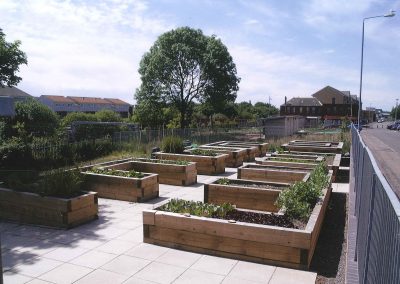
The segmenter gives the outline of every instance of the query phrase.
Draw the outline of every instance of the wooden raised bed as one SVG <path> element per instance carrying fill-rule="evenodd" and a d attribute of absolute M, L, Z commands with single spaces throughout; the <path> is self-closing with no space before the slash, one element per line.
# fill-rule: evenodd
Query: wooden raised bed
<path fill-rule="evenodd" d="M 243 165 L 243 161 L 247 159 L 247 150 L 242 148 L 234 148 L 206 147 L 201 146 L 198 148 L 202 149 L 215 151 L 215 152 L 223 154 L 227 154 L 228 156 L 225 161 L 227 167 L 239 167 Z M 186 151 L 190 153 L 191 149 L 187 150 Z"/>
<path fill-rule="evenodd" d="M 203 156 L 199 155 L 181 154 L 177 154 L 160 152 L 156 152 L 155 155 L 157 159 L 176 160 L 182 160 L 187 161 L 196 162 L 197 174 L 208 175 L 220 174 L 225 172 L 225 165 L 226 165 L 225 161 L 228 156 L 227 154 L 220 154 L 216 156 Z"/>
<path fill-rule="evenodd" d="M 86 176 L 86 186 L 91 190 L 97 192 L 99 197 L 134 202 L 142 202 L 159 197 L 159 190 L 158 175 L 154 174 L 144 173 L 144 178 L 135 178 L 109 175 L 87 172 L 83 172 Z"/>
<path fill-rule="evenodd" d="M 138 158 L 133 160 L 104 167 L 106 169 L 123 170 L 125 171 L 134 170 L 142 172 L 153 173 L 158 174 L 158 182 L 162 184 L 179 185 L 191 185 L 197 183 L 197 171 L 195 163 L 191 162 L 187 165 L 180 165 L 172 163 L 169 164 L 165 163 L 156 163 L 157 159 L 142 159 Z"/>
<path fill-rule="evenodd" d="M 258 161 L 255 163 L 267 166 L 280 166 L 294 168 L 309 170 L 311 170 L 315 168 L 318 164 L 314 163 L 305 163 L 291 162 L 277 161 L 266 159 L 265 159 L 261 161 Z"/>
<path fill-rule="evenodd" d="M 307 181 L 309 177 L 311 170 L 306 170 L 294 168 L 273 166 L 253 165 L 244 165 L 246 166 L 239 167 L 237 175 L 238 179 L 253 180 L 273 182 L 289 183 L 293 183 L 297 181 Z"/>
<path fill-rule="evenodd" d="M 44 197 L 34 193 L 17 191 L 10 189 L 0 188 L 0 219 L 24 223 L 48 226 L 62 228 L 71 228 L 81 224 L 98 218 L 98 201 L 96 192 L 86 192 L 79 196 L 72 198 Z"/>
<path fill-rule="evenodd" d="M 274 212 L 278 212 L 279 210 L 275 203 L 281 191 L 289 186 L 291 184 L 284 183 L 260 182 L 249 180 L 230 180 L 236 184 L 221 185 L 216 181 L 210 184 L 204 184 L 204 202 L 216 204 L 231 203 L 237 206 L 235 207 L 247 209 Z M 241 184 L 253 185 L 251 187 L 240 185 Z"/>
<path fill-rule="evenodd" d="M 310 265 L 321 228 L 331 193 L 331 187 L 323 189 L 323 196 L 314 208 L 305 229 L 291 229 L 280 227 L 239 222 L 232 223 L 227 220 L 193 216 L 186 216 L 182 214 L 166 212 L 158 210 L 143 210 L 143 224 L 144 242 L 179 249 L 249 261 L 300 269 L 307 269 Z"/>
<path fill-rule="evenodd" d="M 343 142 L 324 142 L 326 141 L 318 142 L 298 142 L 292 141 L 290 142 L 282 145 L 283 148 L 290 151 L 314 152 L 316 152 L 337 153 L 339 153 L 338 154 L 342 152 L 343 144 Z"/>
<path fill-rule="evenodd" d="M 226 150 L 233 149 L 231 148 L 236 149 L 240 148 L 241 149 L 245 149 L 247 154 L 244 158 L 244 161 L 247 162 L 251 162 L 255 161 L 255 157 L 259 155 L 259 151 L 257 147 L 255 146 L 241 146 L 243 147 L 231 146 L 213 145 L 205 144 L 207 145 L 202 145 L 201 148 L 206 149 L 214 149 L 215 151 L 219 151 L 216 149 Z"/>
<path fill-rule="evenodd" d="M 265 156 L 268 151 L 269 145 L 269 143 L 262 143 L 242 141 L 219 141 L 219 142 L 207 144 L 208 145 L 228 146 L 239 147 L 256 147 L 260 150 L 256 153 L 258 153 L 258 156 L 262 157 Z"/>

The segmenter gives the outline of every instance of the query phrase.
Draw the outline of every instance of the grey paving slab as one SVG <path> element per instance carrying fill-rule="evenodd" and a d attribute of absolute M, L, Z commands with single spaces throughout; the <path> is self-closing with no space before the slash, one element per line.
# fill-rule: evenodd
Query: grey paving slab
<path fill-rule="evenodd" d="M 107 242 L 100 246 L 95 248 L 98 251 L 115 254 L 121 254 L 126 252 L 134 247 L 138 246 L 141 242 L 132 242 L 123 240 L 115 239 L 114 239 Z"/>
<path fill-rule="evenodd" d="M 278 267 L 277 267 L 269 283 L 270 284 L 302 284 L 315 283 L 317 275 L 316 273 L 309 272 L 297 270 Z"/>
<path fill-rule="evenodd" d="M 122 283 L 129 278 L 128 277 L 128 276 L 100 269 L 97 269 L 76 281 L 75 283 L 80 284 L 90 284 L 109 283 L 115 284 Z"/>
<path fill-rule="evenodd" d="M 50 282 L 39 279 L 35 278 L 37 279 L 34 279 L 28 282 L 25 283 L 30 284 L 50 284 L 48 283 L 52 284 L 52 282 Z"/>
<path fill-rule="evenodd" d="M 349 193 L 349 188 L 350 188 L 348 183 L 332 183 L 332 192 L 339 193 Z"/>
<path fill-rule="evenodd" d="M 55 283 L 63 284 L 67 284 L 72 283 L 88 274 L 93 271 L 92 269 L 80 266 L 67 263 L 64 264 L 40 276 L 39 279 Z"/>
<path fill-rule="evenodd" d="M 129 276 L 133 275 L 151 263 L 151 261 L 149 260 L 144 259 L 125 255 L 120 255 L 101 267 L 102 269 Z"/>
<path fill-rule="evenodd" d="M 33 277 L 37 277 L 63 264 L 63 262 L 55 260 L 43 258 L 44 257 L 37 257 L 39 258 L 32 259 L 32 261 L 27 263 L 23 263 L 15 266 L 10 270 L 10 272 L 27 276 Z"/>
<path fill-rule="evenodd" d="M 26 283 L 34 278 L 30 277 L 24 275 L 16 274 L 8 272 L 5 272 L 3 275 L 3 280 L 5 284 L 15 284 Z"/>
<path fill-rule="evenodd" d="M 239 261 L 233 268 L 228 275 L 231 278 L 241 279 L 255 282 L 259 282 L 268 283 L 276 269 L 277 268 L 273 266 L 265 265 L 254 263 Z"/>
<path fill-rule="evenodd" d="M 188 268 L 191 266 L 203 256 L 201 254 L 193 253 L 185 251 L 173 249 L 170 249 L 155 260 L 158 262 L 179 266 L 183 267 Z"/>
<path fill-rule="evenodd" d="M 205 284 L 203 283 L 212 284 L 216 284 L 221 283 L 221 282 L 224 278 L 224 276 L 207 272 L 195 270 L 193 269 L 188 269 L 173 282 L 175 284 L 184 284 L 188 283 L 193 284 Z"/>
<path fill-rule="evenodd" d="M 82 247 L 79 247 L 63 245 L 63 246 L 43 255 L 43 257 L 60 261 L 66 262 L 71 260 L 89 251 L 90 250 Z"/>
<path fill-rule="evenodd" d="M 187 187 L 160 185 L 160 193 L 163 197 L 147 203 L 135 203 L 113 200 L 99 199 L 100 216 L 97 220 L 70 230 L 58 230 L 0 222 L 0 229 L 4 240 L 3 262 L 5 266 L 7 283 L 23 283 L 30 280 L 39 283 L 68 283 L 77 279 L 76 283 L 165 283 L 244 283 L 267 283 L 269 278 L 272 282 L 285 280 L 276 267 L 199 254 L 143 243 L 142 210 L 156 208 L 168 198 L 178 197 L 190 200 L 202 200 L 204 192 L 202 182 L 195 185 Z M 292 275 L 294 279 L 299 279 L 303 281 L 298 283 L 315 283 L 315 274 L 301 271 L 299 276 L 294 274 L 294 269 L 291 273 L 284 272 L 285 276 Z M 236 168 L 222 175 L 214 176 L 199 176 L 199 181 L 208 182 L 216 179 L 220 176 L 236 177 Z M 64 277 L 59 282 L 58 276 Z"/>
<path fill-rule="evenodd" d="M 231 271 L 238 261 L 230 259 L 212 256 L 206 255 L 204 255 L 195 263 L 191 266 L 192 269 L 223 275 L 228 275 Z"/>
<path fill-rule="evenodd" d="M 117 254 L 106 253 L 104 252 L 94 250 L 90 250 L 82 255 L 77 257 L 69 262 L 73 264 L 95 269 L 109 262 L 118 256 Z"/>
<path fill-rule="evenodd" d="M 155 260 L 169 250 L 169 248 L 162 247 L 144 243 L 141 244 L 126 252 L 125 253 L 125 254 L 130 256 L 137 257 L 150 260 Z"/>
<path fill-rule="evenodd" d="M 158 283 L 171 283 L 181 275 L 185 270 L 185 268 L 180 267 L 162 263 L 152 262 L 142 270 L 135 274 L 136 277 L 142 279 L 152 281 Z"/>

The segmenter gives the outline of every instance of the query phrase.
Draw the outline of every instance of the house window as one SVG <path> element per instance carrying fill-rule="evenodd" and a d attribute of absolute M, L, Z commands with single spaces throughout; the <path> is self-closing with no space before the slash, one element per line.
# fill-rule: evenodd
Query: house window
<path fill-rule="evenodd" d="M 315 114 L 316 108 L 314 107 L 313 106 L 311 110 L 312 114 Z"/>
<path fill-rule="evenodd" d="M 303 107 L 298 108 L 300 109 L 300 114 L 304 113 L 303 112 Z"/>
<path fill-rule="evenodd" d="M 295 111 L 295 107 L 292 107 L 292 112 L 290 113 L 295 114 L 296 112 Z"/>
<path fill-rule="evenodd" d="M 335 105 L 335 98 L 332 98 L 332 105 Z"/>

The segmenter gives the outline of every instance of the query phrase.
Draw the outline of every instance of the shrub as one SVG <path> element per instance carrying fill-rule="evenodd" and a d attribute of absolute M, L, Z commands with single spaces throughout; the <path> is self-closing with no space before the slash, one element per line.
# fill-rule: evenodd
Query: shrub
<path fill-rule="evenodd" d="M 183 153 L 184 149 L 183 141 L 180 137 L 172 136 L 168 136 L 164 138 L 162 142 L 162 150 L 167 153 Z"/>
<path fill-rule="evenodd" d="M 322 193 L 322 189 L 326 187 L 329 183 L 329 179 L 327 175 L 327 168 L 324 163 L 320 163 L 312 172 L 308 181 L 306 182 L 300 181 L 295 183 L 287 189 L 282 191 L 279 196 L 276 202 L 279 208 L 284 209 L 285 215 L 292 219 L 296 219 L 306 221 L 309 217 L 312 209 L 315 205 Z"/>
<path fill-rule="evenodd" d="M 220 178 L 222 179 L 218 179 L 216 182 L 217 184 L 224 185 L 228 185 L 230 184 L 230 180 L 227 178 Z"/>
<path fill-rule="evenodd" d="M 63 169 L 55 169 L 57 170 L 52 170 L 44 174 L 38 183 L 37 193 L 43 196 L 51 196 L 65 198 L 69 198 L 77 196 L 81 194 L 83 188 L 84 182 L 84 175 L 82 175 L 78 169 L 70 170 L 67 171 Z"/>
<path fill-rule="evenodd" d="M 32 154 L 30 149 L 27 145 L 22 139 L 13 137 L 5 142 L 4 144 L 0 145 L 0 168 L 6 168 L 10 169 L 14 168 L 22 168 L 23 166 L 30 165 L 32 161 Z"/>

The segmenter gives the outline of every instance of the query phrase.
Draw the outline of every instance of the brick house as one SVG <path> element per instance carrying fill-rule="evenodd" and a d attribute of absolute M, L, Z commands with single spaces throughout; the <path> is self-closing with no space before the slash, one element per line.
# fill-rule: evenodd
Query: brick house
<path fill-rule="evenodd" d="M 358 110 L 358 101 L 357 96 L 351 95 L 350 91 L 341 91 L 329 86 L 327 86 L 311 95 L 311 97 L 301 97 L 293 98 L 287 101 L 285 100 L 285 104 L 280 106 L 280 115 L 297 115 L 309 117 L 317 117 L 324 121 L 325 126 L 335 125 L 339 125 L 343 116 L 355 121 L 357 120 Z"/>
<path fill-rule="evenodd" d="M 46 105 L 61 116 L 65 116 L 67 114 L 71 112 L 77 112 L 94 113 L 104 109 L 108 110 L 112 110 L 120 114 L 121 117 L 127 117 L 131 109 L 131 105 L 119 99 L 105 98 L 86 97 L 66 96 L 68 97 L 60 96 L 54 96 L 42 95 L 37 99 L 41 102 Z"/>

